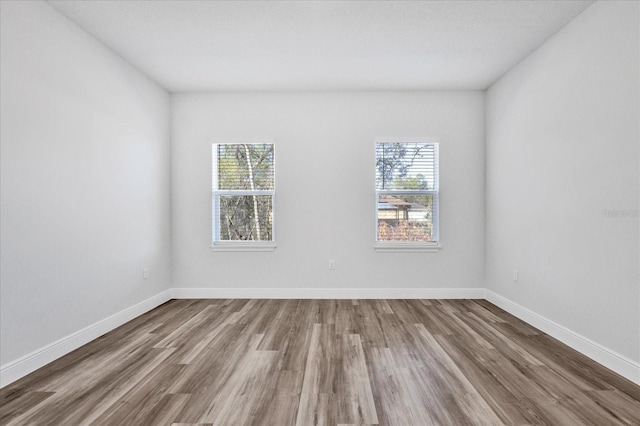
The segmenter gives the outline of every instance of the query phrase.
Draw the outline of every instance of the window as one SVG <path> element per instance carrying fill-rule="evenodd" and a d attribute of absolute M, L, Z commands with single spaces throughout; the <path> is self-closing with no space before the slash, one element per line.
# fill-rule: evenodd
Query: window
<path fill-rule="evenodd" d="M 376 142 L 376 249 L 381 251 L 390 250 L 418 250 L 429 251 L 439 249 L 438 218 L 438 143 L 423 141 L 395 141 Z"/>
<path fill-rule="evenodd" d="M 213 249 L 228 250 L 274 250 L 274 225 L 273 221 L 275 188 L 274 181 L 274 145 L 269 143 L 230 143 L 228 144 L 214 144 L 212 150 L 213 164 L 212 173 Z"/>

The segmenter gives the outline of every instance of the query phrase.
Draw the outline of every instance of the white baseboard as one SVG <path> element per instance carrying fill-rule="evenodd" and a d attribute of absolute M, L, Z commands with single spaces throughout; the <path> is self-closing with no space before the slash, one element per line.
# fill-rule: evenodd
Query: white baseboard
<path fill-rule="evenodd" d="M 518 318 L 535 327 L 597 362 L 635 383 L 640 385 L 640 364 L 601 345 L 516 303 L 489 290 L 486 290 L 485 299 Z"/>
<path fill-rule="evenodd" d="M 171 291 L 167 290 L 161 293 L 86 327 L 7 364 L 0 366 L 0 388 L 9 384 L 82 346 L 95 339 L 171 299 Z"/>
<path fill-rule="evenodd" d="M 172 297 L 178 299 L 221 298 L 248 299 L 246 298 L 271 299 L 483 299 L 485 290 L 480 288 L 369 288 L 172 288 Z"/>

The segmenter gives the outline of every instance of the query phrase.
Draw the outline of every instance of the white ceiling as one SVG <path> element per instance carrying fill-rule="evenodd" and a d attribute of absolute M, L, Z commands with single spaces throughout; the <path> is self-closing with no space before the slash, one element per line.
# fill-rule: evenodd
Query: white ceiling
<path fill-rule="evenodd" d="M 76 1 L 51 0 L 49 4 L 171 92 L 195 91 L 350 90 L 485 89 L 502 75 L 590 5 L 592 1 L 327 1 Z"/>

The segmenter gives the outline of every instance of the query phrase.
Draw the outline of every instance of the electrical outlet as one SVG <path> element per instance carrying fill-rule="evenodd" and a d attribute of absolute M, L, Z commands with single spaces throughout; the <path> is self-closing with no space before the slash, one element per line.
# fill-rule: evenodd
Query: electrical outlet
<path fill-rule="evenodd" d="M 513 272 L 513 281 L 515 282 L 519 282 L 519 271 L 516 269 L 514 269 Z"/>
<path fill-rule="evenodd" d="M 142 273 L 143 271 L 143 279 L 145 279 L 145 280 L 149 278 L 149 268 L 145 268 L 147 267 L 143 268 Z"/>
<path fill-rule="evenodd" d="M 329 264 L 328 269 L 331 270 L 335 270 L 335 261 L 333 260 L 329 260 Z"/>

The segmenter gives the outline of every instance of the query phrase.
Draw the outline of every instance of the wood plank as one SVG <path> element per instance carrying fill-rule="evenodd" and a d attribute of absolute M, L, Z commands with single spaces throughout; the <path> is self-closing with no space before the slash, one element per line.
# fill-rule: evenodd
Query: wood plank
<path fill-rule="evenodd" d="M 277 351 L 254 351 L 248 355 L 244 368 L 238 370 L 237 374 L 230 379 L 228 390 L 223 389 L 222 393 L 227 394 L 226 400 L 215 418 L 214 424 L 219 425 L 257 424 L 261 421 L 268 410 L 266 406 L 272 399 L 276 379 L 275 370 Z M 205 423 L 213 416 L 204 418 Z"/>
<path fill-rule="evenodd" d="M 420 359 L 425 359 L 427 350 L 433 356 L 434 362 L 429 365 L 429 367 L 436 365 L 439 373 L 446 378 L 445 383 L 451 396 L 464 415 L 465 423 L 473 419 L 476 425 L 500 425 L 502 422 L 460 369 L 458 366 L 426 328 L 421 324 L 416 324 L 414 328 L 422 339 L 423 343 L 421 355 L 426 354 Z M 450 403 L 448 411 L 454 411 Z"/>
<path fill-rule="evenodd" d="M 367 368 L 361 341 L 359 335 L 351 334 L 348 334 L 339 336 L 340 346 L 339 351 L 342 355 L 341 360 L 341 376 L 338 384 L 338 388 L 337 392 L 343 415 L 339 415 L 339 421 L 347 423 L 370 424 L 377 424 L 378 420 Z"/>
<path fill-rule="evenodd" d="M 411 425 L 429 425 L 438 424 L 436 418 L 430 413 L 435 407 L 428 407 L 424 405 L 418 396 L 424 387 L 413 379 L 409 371 L 398 366 L 395 362 L 391 348 L 371 348 L 371 355 L 368 360 L 372 379 L 372 388 L 378 411 L 379 424 L 400 426 Z"/>
<path fill-rule="evenodd" d="M 302 426 L 313 424 L 324 424 L 335 423 L 335 413 L 328 409 L 334 405 L 333 399 L 335 395 L 335 390 L 334 386 L 336 373 L 336 366 L 332 359 L 335 331 L 334 325 L 315 323 L 312 330 L 298 411 L 295 425 Z"/>

